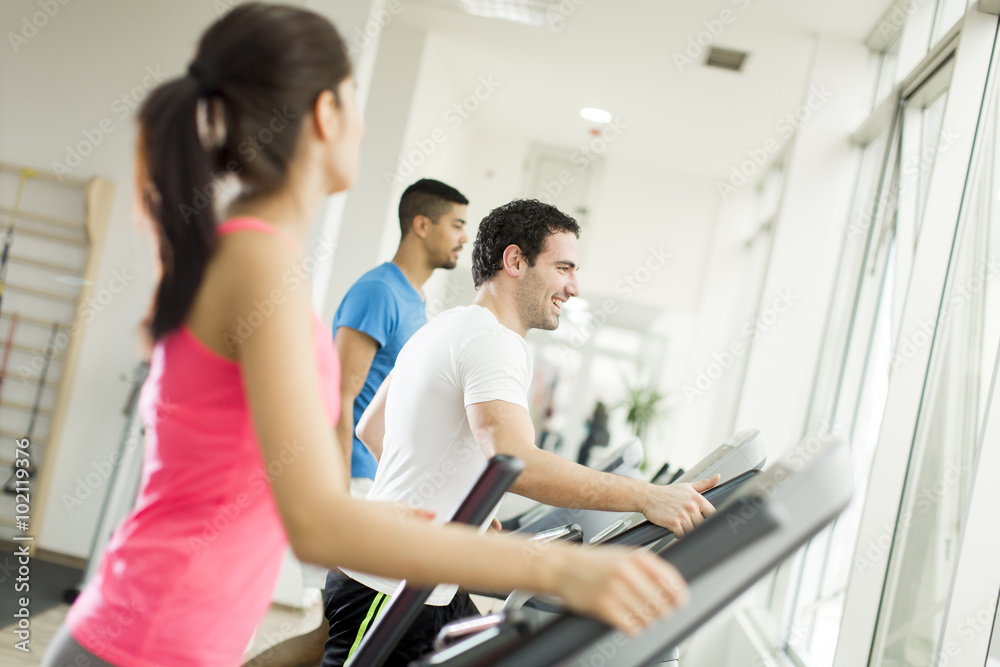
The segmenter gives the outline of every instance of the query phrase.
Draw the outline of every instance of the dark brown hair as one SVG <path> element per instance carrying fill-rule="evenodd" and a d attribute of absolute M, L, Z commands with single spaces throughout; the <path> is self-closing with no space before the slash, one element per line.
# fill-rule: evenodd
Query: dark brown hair
<path fill-rule="evenodd" d="M 477 289 L 502 269 L 503 254 L 507 247 L 514 245 L 519 247 L 529 266 L 533 266 L 538 256 L 543 251 L 548 235 L 564 232 L 580 237 L 580 228 L 576 221 L 553 206 L 533 199 L 518 199 L 493 209 L 480 224 L 472 252 L 474 285 Z"/>
<path fill-rule="evenodd" d="M 154 342 L 183 325 L 216 244 L 216 194 L 228 178 L 237 178 L 243 198 L 269 194 L 284 185 L 304 120 L 311 113 L 318 95 L 325 90 L 335 91 L 352 72 L 345 44 L 331 22 L 312 12 L 288 6 L 253 3 L 239 5 L 211 26 L 202 37 L 187 75 L 171 80 L 153 90 L 139 112 L 139 155 L 143 202 L 156 224 L 162 273 L 146 326 Z"/>
<path fill-rule="evenodd" d="M 412 229 L 414 218 L 419 215 L 424 215 L 435 223 L 455 205 L 468 205 L 469 201 L 463 194 L 453 187 L 433 179 L 421 179 L 406 188 L 400 200 L 398 211 L 402 238 Z"/>

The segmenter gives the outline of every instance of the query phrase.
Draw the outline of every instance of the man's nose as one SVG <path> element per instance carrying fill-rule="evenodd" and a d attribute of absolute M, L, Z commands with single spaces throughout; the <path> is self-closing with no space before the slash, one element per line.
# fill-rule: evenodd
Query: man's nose
<path fill-rule="evenodd" d="M 575 273 L 566 284 L 566 292 L 569 296 L 574 297 L 579 296 L 579 285 Z"/>

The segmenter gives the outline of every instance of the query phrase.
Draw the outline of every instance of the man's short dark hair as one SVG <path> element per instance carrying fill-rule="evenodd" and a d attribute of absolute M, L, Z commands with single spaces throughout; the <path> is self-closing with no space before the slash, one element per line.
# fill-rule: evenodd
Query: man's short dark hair
<path fill-rule="evenodd" d="M 494 209 L 481 221 L 473 250 L 473 279 L 477 289 L 501 270 L 503 254 L 506 248 L 512 245 L 518 246 L 530 266 L 534 266 L 535 261 L 544 248 L 547 237 L 553 234 L 564 232 L 580 237 L 580 227 L 576 221 L 553 206 L 533 199 L 517 199 Z"/>
<path fill-rule="evenodd" d="M 455 188 L 436 180 L 430 179 L 421 179 L 409 186 L 404 192 L 400 200 L 399 209 L 399 216 L 401 231 L 403 238 L 412 229 L 413 221 L 417 215 L 423 215 L 436 223 L 442 215 L 446 214 L 454 204 L 465 205 L 469 203 L 467 198 Z"/>

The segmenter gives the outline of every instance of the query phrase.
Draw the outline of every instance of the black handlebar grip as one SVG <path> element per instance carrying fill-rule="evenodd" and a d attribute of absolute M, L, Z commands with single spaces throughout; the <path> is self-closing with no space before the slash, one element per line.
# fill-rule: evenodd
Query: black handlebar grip
<path fill-rule="evenodd" d="M 405 633 L 416 619 L 433 590 L 429 588 L 417 588 L 403 582 L 381 615 L 347 664 L 369 667 L 382 667 Z M 524 468 L 524 463 L 519 459 L 505 455 L 496 455 L 489 460 L 485 468 L 451 516 L 448 522 L 479 526 L 485 521 Z"/>

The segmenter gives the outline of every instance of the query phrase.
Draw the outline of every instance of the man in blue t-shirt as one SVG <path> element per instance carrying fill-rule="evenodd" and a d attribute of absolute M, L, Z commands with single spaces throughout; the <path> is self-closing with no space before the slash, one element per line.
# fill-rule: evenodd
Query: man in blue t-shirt
<path fill-rule="evenodd" d="M 376 461 L 356 436 L 355 426 L 383 381 L 392 369 L 403 345 L 427 320 L 422 287 L 435 269 L 455 267 L 463 244 L 467 241 L 465 226 L 468 200 L 456 189 L 436 180 L 422 179 L 405 189 L 399 204 L 401 239 L 393 259 L 367 272 L 348 291 L 337 310 L 333 325 L 336 345 L 340 359 L 342 408 L 337 430 L 338 440 L 345 449 L 344 456 L 351 473 L 351 485 L 353 493 L 363 496 L 370 487 L 376 471 Z"/>

